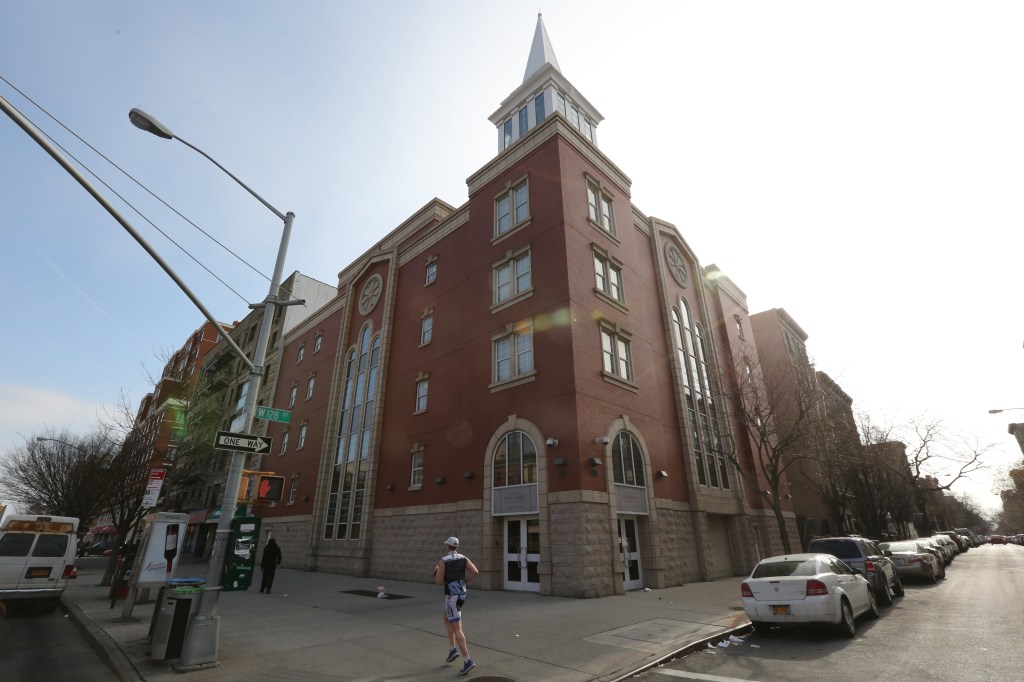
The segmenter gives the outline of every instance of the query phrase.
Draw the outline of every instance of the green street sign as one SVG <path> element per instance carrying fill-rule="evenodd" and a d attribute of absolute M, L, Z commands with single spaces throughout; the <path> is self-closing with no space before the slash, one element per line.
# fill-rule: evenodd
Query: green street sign
<path fill-rule="evenodd" d="M 266 420 L 283 423 L 289 423 L 291 419 L 291 412 L 287 410 L 270 408 L 265 406 L 257 406 L 256 413 L 256 418 Z"/>

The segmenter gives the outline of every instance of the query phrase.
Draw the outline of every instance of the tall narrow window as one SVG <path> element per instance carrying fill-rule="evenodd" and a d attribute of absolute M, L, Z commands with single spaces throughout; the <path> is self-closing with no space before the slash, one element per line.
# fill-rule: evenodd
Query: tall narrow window
<path fill-rule="evenodd" d="M 511 118 L 503 124 L 503 149 L 509 148 L 513 141 L 513 122 Z"/>
<path fill-rule="evenodd" d="M 566 101 L 564 96 L 561 93 L 557 92 L 555 94 L 555 110 L 564 116 L 566 116 Z"/>
<path fill-rule="evenodd" d="M 420 444 L 414 444 L 410 454 L 410 487 L 418 488 L 422 486 L 424 466 L 424 447 Z"/>
<path fill-rule="evenodd" d="M 315 375 L 308 377 L 305 398 L 307 400 L 311 399 L 313 393 L 315 381 Z"/>
<path fill-rule="evenodd" d="M 536 125 L 538 125 L 544 121 L 546 116 L 544 97 L 544 93 L 542 92 L 535 97 L 534 104 Z"/>
<path fill-rule="evenodd" d="M 415 412 L 418 413 L 426 411 L 428 405 L 429 385 L 429 375 L 425 375 L 421 374 L 417 379 L 416 383 Z"/>
<path fill-rule="evenodd" d="M 425 285 L 431 284 L 437 279 L 438 265 L 436 260 L 428 262 L 425 269 Z"/>
<path fill-rule="evenodd" d="M 421 333 L 420 344 L 421 346 L 429 344 L 432 339 L 433 318 L 432 314 L 426 314 L 421 321 Z"/>
<path fill-rule="evenodd" d="M 580 117 L 578 109 L 574 106 L 569 107 L 569 120 L 572 125 L 579 130 L 580 127 Z"/>
<path fill-rule="evenodd" d="M 585 138 L 589 141 L 593 142 L 593 131 L 592 126 L 589 120 L 583 117 L 582 122 L 582 132 Z"/>
<path fill-rule="evenodd" d="M 532 289 L 531 260 L 530 250 L 517 254 L 507 253 L 507 259 L 494 267 L 494 303 L 498 304 L 507 301 Z"/>
<path fill-rule="evenodd" d="M 495 383 L 505 381 L 534 372 L 532 324 L 524 324 L 493 339 L 494 379 Z"/>
<path fill-rule="evenodd" d="M 299 429 L 297 441 L 296 445 L 296 449 L 299 450 L 303 448 L 306 439 L 308 423 L 303 422 Z"/>
<path fill-rule="evenodd" d="M 497 488 L 502 487 L 537 483 L 537 454 L 536 447 L 529 435 L 521 431 L 513 431 L 501 439 L 495 450 L 493 460 L 493 487 Z"/>
<path fill-rule="evenodd" d="M 340 389 L 341 409 L 337 449 L 327 497 L 323 533 L 324 539 L 357 539 L 361 537 L 364 514 L 369 461 L 372 450 L 371 433 L 375 417 L 381 347 L 380 335 L 374 336 L 370 324 L 364 326 L 357 346 L 349 351 L 345 357 L 342 385 Z"/>
<path fill-rule="evenodd" d="M 528 122 L 528 107 L 524 107 L 519 110 L 518 115 L 519 133 L 519 137 L 522 137 L 528 130 L 529 123 Z"/>
<path fill-rule="evenodd" d="M 285 454 L 287 450 L 290 430 L 286 429 L 283 431 L 279 453 L 281 455 Z"/>
<path fill-rule="evenodd" d="M 294 407 L 296 401 L 297 395 L 297 391 L 298 387 L 297 383 L 293 383 L 289 395 L 289 399 L 288 404 L 289 408 Z"/>
<path fill-rule="evenodd" d="M 304 358 L 305 348 L 305 343 L 300 343 L 297 353 L 297 358 L 296 362 L 298 363 L 302 362 Z"/>
<path fill-rule="evenodd" d="M 291 478 L 290 485 L 288 500 L 287 504 L 292 505 L 295 503 L 297 497 L 299 474 L 292 474 Z"/>
<path fill-rule="evenodd" d="M 317 353 L 321 350 L 323 337 L 323 332 L 318 332 L 315 338 L 314 347 L 314 353 Z"/>
<path fill-rule="evenodd" d="M 524 180 L 510 187 L 495 198 L 495 232 L 497 236 L 503 235 L 529 219 L 529 197 L 527 180 Z"/>
<path fill-rule="evenodd" d="M 731 487 L 727 456 L 723 449 L 717 406 L 707 360 L 705 344 L 702 328 L 693 322 L 688 304 L 681 298 L 679 310 L 672 309 L 672 331 L 681 370 L 691 445 L 699 485 L 727 489 Z"/>
<path fill-rule="evenodd" d="M 641 486 L 645 486 L 645 470 L 643 457 L 639 444 L 633 436 L 626 432 L 621 432 L 615 436 L 612 448 L 612 465 L 614 482 L 619 484 Z"/>

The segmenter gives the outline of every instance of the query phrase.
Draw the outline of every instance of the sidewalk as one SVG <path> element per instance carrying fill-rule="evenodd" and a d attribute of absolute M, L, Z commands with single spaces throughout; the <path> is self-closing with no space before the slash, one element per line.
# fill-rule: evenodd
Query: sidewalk
<path fill-rule="evenodd" d="M 99 570 L 84 570 L 64 593 L 64 606 L 72 618 L 89 634 L 121 680 L 157 682 L 179 681 L 316 682 L 324 681 L 455 680 L 462 659 L 445 666 L 448 643 L 443 627 L 440 591 L 435 585 L 278 569 L 274 594 L 260 594 L 257 589 L 223 593 L 219 601 L 220 628 L 217 667 L 180 675 L 165 661 L 151 659 L 148 634 L 154 603 L 136 604 L 130 620 L 121 621 L 123 599 L 112 610 Z M 595 599 L 576 599 L 472 589 L 464 612 L 464 626 L 476 666 L 466 679 L 515 681 L 613 682 L 627 677 L 689 647 L 725 637 L 748 624 L 739 602 L 740 577 Z M 178 572 L 183 576 L 202 576 L 206 563 L 184 563 Z M 346 592 L 359 589 L 375 594 L 381 584 L 393 598 L 385 600 Z"/>

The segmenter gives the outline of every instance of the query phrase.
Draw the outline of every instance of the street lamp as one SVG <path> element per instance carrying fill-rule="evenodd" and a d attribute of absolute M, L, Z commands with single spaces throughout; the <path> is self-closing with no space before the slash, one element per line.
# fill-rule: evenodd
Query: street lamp
<path fill-rule="evenodd" d="M 1018 410 L 1024 410 L 1024 407 L 1017 407 L 1013 408 L 1008 408 L 992 409 L 988 410 L 988 414 L 997 414 L 1005 411 Z"/>
<path fill-rule="evenodd" d="M 52 442 L 59 443 L 77 450 L 81 453 L 86 455 L 86 449 L 63 440 L 52 438 L 38 436 L 34 438 L 38 442 Z"/>
<path fill-rule="evenodd" d="M 242 413 L 244 434 L 250 434 L 254 422 L 258 395 L 262 384 L 267 347 L 276 306 L 305 303 L 298 300 L 278 301 L 279 288 L 294 216 L 292 212 L 282 213 L 270 204 L 206 153 L 180 137 L 141 109 L 133 108 L 129 114 L 129 119 L 134 126 L 165 139 L 176 139 L 205 157 L 224 172 L 283 221 L 284 227 L 268 294 L 262 304 L 250 304 L 251 309 L 264 308 L 257 343 L 251 363 L 249 384 Z M 219 620 L 216 611 L 226 550 L 245 458 L 244 453 L 233 450 L 213 548 L 208 568 L 207 581 L 213 588 L 209 605 L 205 597 L 201 614 L 193 622 L 182 650 L 181 667 L 185 669 L 203 667 L 216 662 Z M 204 616 L 208 619 L 199 623 Z"/>

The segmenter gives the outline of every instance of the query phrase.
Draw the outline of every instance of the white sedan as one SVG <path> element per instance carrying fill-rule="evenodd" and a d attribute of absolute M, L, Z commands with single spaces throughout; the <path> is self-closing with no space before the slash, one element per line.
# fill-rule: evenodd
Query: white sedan
<path fill-rule="evenodd" d="M 836 625 L 843 636 L 853 638 L 855 631 L 855 618 L 863 614 L 878 618 L 879 610 L 869 583 L 862 575 L 831 554 L 791 554 L 767 558 L 759 562 L 741 586 L 743 608 L 755 631 L 764 632 L 773 624 L 827 623 Z"/>

